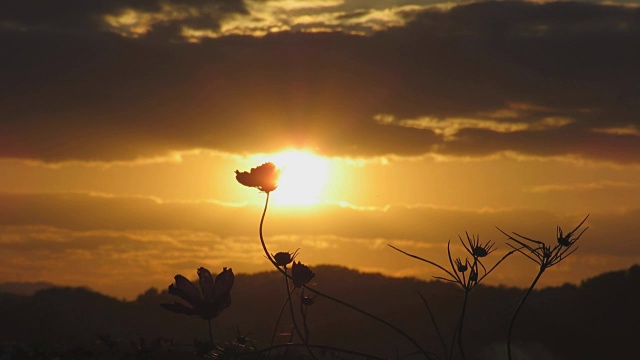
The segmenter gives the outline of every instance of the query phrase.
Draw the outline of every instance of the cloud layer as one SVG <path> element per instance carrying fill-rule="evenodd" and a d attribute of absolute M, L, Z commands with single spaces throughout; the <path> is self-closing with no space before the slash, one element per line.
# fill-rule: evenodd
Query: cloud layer
<path fill-rule="evenodd" d="M 76 193 L 22 194 L 0 194 L 0 245 L 3 250 L 0 256 L 0 278 L 22 281 L 46 280 L 59 283 L 89 286 L 111 294 L 133 297 L 151 285 L 162 286 L 176 273 L 189 272 L 202 265 L 214 267 L 231 266 L 235 271 L 246 273 L 269 270 L 257 236 L 257 230 L 261 208 L 257 206 L 232 207 L 203 202 L 184 203 L 160 202 L 145 198 L 121 197 Z M 387 243 L 443 264 L 447 264 L 446 241 L 451 240 L 454 256 L 463 256 L 457 235 L 479 235 L 482 241 L 494 241 L 498 249 L 493 262 L 503 255 L 508 248 L 496 225 L 507 232 L 514 231 L 550 243 L 555 242 L 555 225 L 561 225 L 566 232 L 579 223 L 580 216 L 559 216 L 543 211 L 520 210 L 484 211 L 467 211 L 428 207 L 396 207 L 363 210 L 332 205 L 299 209 L 273 208 L 268 212 L 265 233 L 270 251 L 293 251 L 300 248 L 300 260 L 309 264 L 339 264 L 366 271 L 374 271 L 397 276 L 414 276 L 427 279 L 437 274 L 437 269 L 394 252 Z M 592 213 L 587 223 L 589 229 L 585 234 L 576 253 L 548 274 L 543 286 L 574 282 L 608 271 L 621 269 L 640 262 L 637 219 L 640 208 L 623 213 Z M 492 283 L 525 286 L 535 271 L 535 265 L 522 257 L 515 257 L 490 279 Z"/>
<path fill-rule="evenodd" d="M 35 12 L 19 1 L 3 2 L 0 9 L 0 37 L 5 55 L 0 60 L 0 157 L 54 161 L 73 160 L 125 160 L 162 155 L 171 151 L 204 148 L 236 153 L 267 152 L 289 146 L 314 147 L 326 155 L 354 156 L 439 154 L 461 156 L 477 156 L 509 151 L 538 156 L 577 156 L 595 160 L 628 163 L 640 160 L 639 122 L 640 116 L 640 54 L 634 49 L 640 38 L 640 12 L 639 8 L 576 2 L 544 3 L 510 2 L 486 2 L 455 6 L 449 9 L 413 7 L 402 14 L 407 22 L 361 35 L 343 31 L 274 31 L 263 36 L 221 36 L 194 44 L 165 34 L 159 28 L 240 16 L 251 15 L 250 2 L 154 2 L 79 2 L 76 7 L 60 7 L 36 0 L 29 2 L 48 10 Z M 104 14 L 123 14 L 129 11 L 171 15 L 171 19 L 149 17 L 149 34 L 135 38 L 104 27 Z M 314 12 L 328 11 L 329 4 L 316 3 Z"/>

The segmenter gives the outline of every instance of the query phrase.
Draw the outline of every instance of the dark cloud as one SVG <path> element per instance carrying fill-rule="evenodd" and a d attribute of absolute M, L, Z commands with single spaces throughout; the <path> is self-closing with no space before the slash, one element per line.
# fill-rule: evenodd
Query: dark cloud
<path fill-rule="evenodd" d="M 42 0 L 8 0 L 0 3 L 0 29 L 4 28 L 10 31 L 27 31 L 84 34 L 88 32 L 96 32 L 110 30 L 109 25 L 105 20 L 105 16 L 118 16 L 129 11 L 140 14 L 160 14 L 174 12 L 182 10 L 189 14 L 180 17 L 162 16 L 160 28 L 164 28 L 179 20 L 182 24 L 198 24 L 211 28 L 218 28 L 220 20 L 230 14 L 242 14 L 246 13 L 243 0 L 211 0 L 207 1 L 195 0 L 140 0 L 136 1 L 126 0 L 68 0 L 61 2 Z"/>
<path fill-rule="evenodd" d="M 316 147 L 325 154 L 367 156 L 385 154 L 416 155 L 432 151 L 460 155 L 487 154 L 507 150 L 536 155 L 574 155 L 619 162 L 637 162 L 640 157 L 640 137 L 591 131 L 595 128 L 640 127 L 640 53 L 635 49 L 640 39 L 640 9 L 572 2 L 539 4 L 520 2 L 485 2 L 454 7 L 450 11 L 430 10 L 415 15 L 415 20 L 408 25 L 364 37 L 337 33 L 279 33 L 260 38 L 230 36 L 194 44 L 151 41 L 151 37 L 132 40 L 104 33 L 92 35 L 51 32 L 21 32 L 5 28 L 0 34 L 4 55 L 0 61 L 0 113 L 0 155 L 4 157 L 31 158 L 48 161 L 129 159 L 196 147 L 235 152 L 265 152 L 295 145 Z M 571 119 L 570 124 L 560 127 L 503 132 L 489 129 L 464 128 L 450 139 L 431 130 L 374 121 L 378 114 L 389 114 L 399 120 L 426 117 L 438 119 L 458 118 L 533 123 L 550 117 Z M 20 11 L 0 12 L 4 23 L 39 24 L 56 21 L 53 17 L 30 18 L 25 8 L 13 5 Z M 123 7 L 125 3 L 82 5 L 77 19 Z M 171 24 L 158 23 L 154 29 L 160 39 L 176 33 Z M 158 3 L 143 2 L 145 9 Z M 511 111 L 509 119 L 499 114 Z"/>

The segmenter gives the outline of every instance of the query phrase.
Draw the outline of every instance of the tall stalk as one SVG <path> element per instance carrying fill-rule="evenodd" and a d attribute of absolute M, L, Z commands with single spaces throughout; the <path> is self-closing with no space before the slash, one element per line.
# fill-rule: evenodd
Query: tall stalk
<path fill-rule="evenodd" d="M 508 360 L 512 360 L 511 340 L 512 332 L 516 317 L 517 317 L 522 306 L 536 285 L 538 281 L 541 277 L 545 270 L 545 268 L 541 267 L 537 275 L 530 286 L 527 291 L 521 299 L 516 308 L 510 322 L 507 335 L 507 346 Z"/>
<path fill-rule="evenodd" d="M 466 309 L 468 301 L 469 294 L 469 290 L 465 289 L 462 308 L 457 328 L 458 328 L 458 343 L 461 356 L 463 360 L 466 360 L 466 357 L 464 351 L 462 339 L 463 328 L 464 320 L 466 313 Z"/>
<path fill-rule="evenodd" d="M 451 253 L 450 240 L 447 245 L 447 253 L 451 271 L 435 262 L 407 252 L 388 244 L 388 246 L 403 254 L 427 263 L 436 267 L 445 272 L 449 277 L 434 276 L 434 278 L 457 284 L 464 290 L 464 296 L 461 314 L 453 333 L 448 354 L 445 347 L 445 357 L 449 356 L 453 358 L 457 333 L 457 342 L 463 360 L 466 359 L 464 352 L 462 340 L 462 334 L 469 293 L 504 260 L 517 250 L 513 250 L 504 255 L 493 267 L 487 270 L 480 259 L 485 257 L 494 251 L 493 244 L 489 242 L 482 244 L 479 239 L 479 236 L 470 236 L 466 233 L 467 245 L 459 235 L 459 238 L 464 248 L 472 258 L 472 263 L 465 257 L 464 263 L 460 258 L 453 259 Z M 483 274 L 479 274 L 479 266 L 481 267 Z M 470 271 L 469 276 L 465 275 L 467 271 Z"/>
<path fill-rule="evenodd" d="M 213 350 L 214 347 L 213 337 L 212 328 L 212 323 L 211 319 L 209 319 L 207 320 L 208 324 L 208 329 L 209 339 L 210 345 Z"/>
<path fill-rule="evenodd" d="M 272 335 L 270 346 L 274 346 L 275 338 L 279 324 L 285 309 L 290 299 L 290 296 L 287 296 L 282 306 L 276 321 Z"/>
<path fill-rule="evenodd" d="M 578 231 L 589 217 L 589 213 L 574 229 L 565 235 L 561 227 L 556 226 L 556 236 L 557 244 L 552 246 L 540 241 L 513 232 L 513 236 L 498 228 L 498 230 L 508 237 L 508 239 L 516 243 L 518 245 L 507 244 L 512 248 L 539 265 L 539 271 L 529 288 L 518 304 L 509 325 L 507 337 L 507 350 L 508 360 L 512 360 L 511 341 L 513 326 L 521 308 L 541 277 L 545 270 L 557 264 L 569 256 L 577 250 L 578 246 L 574 246 L 588 228 L 588 226 L 576 235 Z M 527 250 L 526 253 L 523 249 Z"/>
<path fill-rule="evenodd" d="M 321 296 L 351 309 L 371 318 L 383 324 L 392 329 L 402 336 L 415 346 L 427 359 L 432 360 L 432 356 L 414 339 L 405 332 L 389 322 L 379 317 L 357 307 L 320 291 L 301 283 L 301 287 L 319 296 Z M 260 222 L 259 233 L 261 244 L 266 257 L 273 264 L 275 268 L 287 278 L 293 280 L 293 277 L 281 268 L 277 264 L 269 252 L 265 243 L 263 233 L 263 226 L 269 202 L 270 192 L 266 192 L 266 199 Z"/>

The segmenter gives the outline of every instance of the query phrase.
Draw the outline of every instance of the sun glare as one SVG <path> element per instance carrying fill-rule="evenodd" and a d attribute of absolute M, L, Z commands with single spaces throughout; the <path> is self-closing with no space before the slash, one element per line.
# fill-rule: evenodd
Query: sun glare
<path fill-rule="evenodd" d="M 292 150 L 275 154 L 268 157 L 268 161 L 272 162 L 281 170 L 281 174 L 277 190 L 272 193 L 272 198 L 274 203 L 292 205 L 312 204 L 318 202 L 324 188 L 329 175 L 329 164 L 328 160 L 308 152 Z"/>

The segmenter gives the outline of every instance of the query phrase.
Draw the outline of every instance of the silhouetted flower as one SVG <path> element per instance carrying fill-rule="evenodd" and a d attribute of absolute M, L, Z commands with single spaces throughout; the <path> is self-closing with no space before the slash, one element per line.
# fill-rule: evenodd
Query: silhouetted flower
<path fill-rule="evenodd" d="M 468 268 L 468 262 L 466 259 L 464 264 L 463 264 L 460 258 L 456 258 L 455 261 L 456 266 L 458 271 L 464 273 L 462 272 L 466 272 Z"/>
<path fill-rule="evenodd" d="M 478 272 L 474 269 L 472 269 L 470 274 L 469 277 L 469 281 L 473 283 L 477 282 L 478 280 Z"/>
<path fill-rule="evenodd" d="M 479 234 L 477 237 L 471 236 L 471 238 L 468 233 L 466 235 L 469 246 L 468 248 L 462 241 L 463 245 L 472 256 L 479 258 L 486 257 L 496 249 L 493 249 L 494 243 L 488 242 L 484 245 L 480 243 Z"/>
<path fill-rule="evenodd" d="M 235 172 L 237 181 L 241 184 L 249 187 L 253 187 L 257 188 L 261 191 L 268 193 L 276 189 L 278 180 L 280 175 L 280 171 L 272 162 L 267 162 L 255 168 L 253 168 L 248 172 L 241 172 L 237 170 Z"/>
<path fill-rule="evenodd" d="M 300 287 L 303 285 L 305 285 L 314 278 L 315 275 L 308 266 L 305 265 L 300 262 L 295 262 L 294 260 L 292 267 L 291 274 L 293 281 L 295 287 Z"/>
<path fill-rule="evenodd" d="M 297 255 L 299 249 L 296 250 L 296 251 L 292 253 L 286 252 L 279 252 L 274 255 L 272 255 L 277 266 L 284 267 L 289 264 L 292 263 Z"/>
<path fill-rule="evenodd" d="M 511 348 L 511 337 L 513 326 L 520 309 L 545 271 L 549 268 L 557 264 L 577 250 L 578 246 L 572 247 L 580 238 L 588 228 L 583 229 L 577 236 L 573 236 L 582 226 L 589 217 L 589 213 L 576 227 L 565 236 L 560 226 L 557 226 L 557 244 L 552 247 L 544 242 L 527 237 L 514 232 L 515 237 L 508 234 L 499 228 L 497 229 L 509 238 L 508 239 L 515 242 L 518 246 L 508 243 L 508 245 L 539 265 L 539 271 L 528 290 L 521 299 L 515 311 L 510 323 L 508 330 L 507 339 L 508 359 L 512 359 Z M 523 249 L 527 249 L 526 253 Z"/>
<path fill-rule="evenodd" d="M 588 214 L 574 229 L 565 235 L 560 227 L 557 225 L 557 244 L 553 246 L 548 245 L 544 242 L 527 237 L 514 232 L 515 237 L 508 234 L 499 228 L 497 229 L 507 236 L 509 240 L 516 242 L 518 246 L 511 244 L 507 244 L 511 247 L 539 265 L 542 271 L 557 264 L 577 250 L 578 246 L 573 246 L 581 237 L 588 227 L 584 228 L 576 237 L 576 233 L 590 216 Z M 526 248 L 527 252 L 522 251 Z"/>
<path fill-rule="evenodd" d="M 197 271 L 200 289 L 194 284 L 182 275 L 175 275 L 175 284 L 171 284 L 168 289 L 169 294 L 178 296 L 191 306 L 190 307 L 178 302 L 171 304 L 160 304 L 166 309 L 178 313 L 190 315 L 196 315 L 206 320 L 210 320 L 218 315 L 226 308 L 230 306 L 231 301 L 230 291 L 234 282 L 234 275 L 231 269 L 223 268 L 223 271 L 214 280 L 210 272 L 205 267 L 200 267 Z"/>
<path fill-rule="evenodd" d="M 588 228 L 586 228 L 576 237 L 574 237 L 575 232 L 581 227 L 588 217 L 588 214 L 581 223 L 575 228 L 564 236 L 562 228 L 559 226 L 557 226 L 557 240 L 560 245 L 566 247 L 570 247 L 576 242 L 577 242 L 582 234 Z"/>

